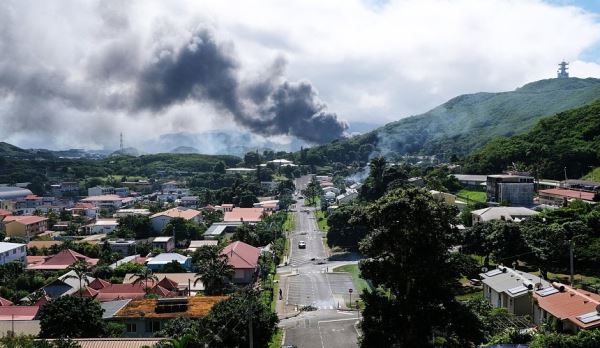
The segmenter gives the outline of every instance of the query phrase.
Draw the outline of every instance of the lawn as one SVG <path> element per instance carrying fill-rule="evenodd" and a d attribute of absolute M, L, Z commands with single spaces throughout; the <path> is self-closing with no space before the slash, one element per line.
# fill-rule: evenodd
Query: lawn
<path fill-rule="evenodd" d="M 295 218 L 293 213 L 287 213 L 287 218 L 283 225 L 284 231 L 293 231 L 295 228 Z"/>
<path fill-rule="evenodd" d="M 482 191 L 475 191 L 464 189 L 459 191 L 456 195 L 459 198 L 463 199 L 467 201 L 467 203 L 472 201 L 485 203 L 487 199 L 486 192 Z"/>
<path fill-rule="evenodd" d="M 355 286 L 360 293 L 367 289 L 372 289 L 368 282 L 360 277 L 360 271 L 357 264 L 353 264 L 347 265 L 337 267 L 332 270 L 335 272 L 346 272 L 351 274 L 353 282 Z"/>
<path fill-rule="evenodd" d="M 273 298 L 271 302 L 271 310 L 274 312 L 276 312 L 276 308 L 277 302 L 279 298 L 279 274 L 275 274 L 273 285 Z"/>
<path fill-rule="evenodd" d="M 273 335 L 269 344 L 268 348 L 279 348 L 282 346 L 283 342 L 283 331 L 281 328 L 277 328 L 276 332 Z"/>
<path fill-rule="evenodd" d="M 315 213 L 316 218 L 318 226 L 321 231 L 327 232 L 329 228 L 327 223 L 327 219 L 324 212 L 320 210 L 316 210 Z"/>
<path fill-rule="evenodd" d="M 600 181 L 600 167 L 597 167 L 592 170 L 592 171 L 585 175 L 582 179 L 587 180 L 596 181 Z"/>

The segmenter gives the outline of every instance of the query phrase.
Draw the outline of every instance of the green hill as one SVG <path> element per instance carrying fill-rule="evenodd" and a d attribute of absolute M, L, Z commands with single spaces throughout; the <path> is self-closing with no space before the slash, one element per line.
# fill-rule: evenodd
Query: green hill
<path fill-rule="evenodd" d="M 5 142 L 0 142 L 0 156 L 4 157 L 15 158 L 29 158 L 34 156 L 34 154 L 27 150 L 26 150 Z"/>
<path fill-rule="evenodd" d="M 374 147 L 382 153 L 392 157 L 403 154 L 450 155 L 466 155 L 498 136 L 508 136 L 520 134 L 530 129 L 540 118 L 588 104 L 600 98 L 600 79 L 589 79 L 570 78 L 568 79 L 548 79 L 530 83 L 514 91 L 495 93 L 478 93 L 459 96 L 423 114 L 405 118 L 386 125 L 369 133 L 354 138 L 337 140 L 330 144 L 311 148 L 307 153 L 309 161 L 316 162 L 330 161 L 347 163 L 368 158 L 369 147 Z"/>
<path fill-rule="evenodd" d="M 464 168 L 466 172 L 480 173 L 485 174 L 499 171 L 515 163 L 519 169 L 530 170 L 536 176 L 545 178 L 560 179 L 564 178 L 565 167 L 569 178 L 578 178 L 584 175 L 594 167 L 600 166 L 600 101 L 582 107 L 559 113 L 553 116 L 540 120 L 533 129 L 521 135 L 510 137 L 499 137 L 490 142 L 465 159 Z"/>

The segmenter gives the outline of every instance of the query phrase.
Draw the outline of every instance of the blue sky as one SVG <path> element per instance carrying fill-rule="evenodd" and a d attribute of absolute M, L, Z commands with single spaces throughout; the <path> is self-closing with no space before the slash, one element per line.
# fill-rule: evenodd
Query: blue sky
<path fill-rule="evenodd" d="M 550 1 L 554 3 L 573 5 L 582 8 L 587 11 L 596 13 L 600 19 L 600 0 L 555 0 L 557 1 Z M 595 62 L 600 64 L 600 44 L 599 44 L 581 53 L 581 58 L 582 60 Z"/>

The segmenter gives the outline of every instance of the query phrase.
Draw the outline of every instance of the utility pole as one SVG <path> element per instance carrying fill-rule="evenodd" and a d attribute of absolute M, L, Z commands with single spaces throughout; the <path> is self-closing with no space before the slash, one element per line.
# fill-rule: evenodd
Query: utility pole
<path fill-rule="evenodd" d="M 250 311 L 249 322 L 249 348 L 253 348 L 253 327 L 252 322 L 253 324 L 252 317 L 253 313 L 251 312 Z"/>
<path fill-rule="evenodd" d="M 568 242 L 570 242 L 570 285 L 573 286 L 574 282 L 574 258 L 573 243 L 573 239 L 572 239 Z"/>

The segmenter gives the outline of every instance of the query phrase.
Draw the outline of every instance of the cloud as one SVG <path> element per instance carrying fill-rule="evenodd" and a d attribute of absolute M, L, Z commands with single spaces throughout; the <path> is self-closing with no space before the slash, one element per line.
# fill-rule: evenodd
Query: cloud
<path fill-rule="evenodd" d="M 114 135 L 123 131 L 132 145 L 142 144 L 150 138 L 182 130 L 194 132 L 210 129 L 243 127 L 265 137 L 283 134 L 317 142 L 328 141 L 346 132 L 343 120 L 382 123 L 425 111 L 461 93 L 510 90 L 532 80 L 555 77 L 556 65 L 562 58 L 572 62 L 571 76 L 600 75 L 600 65 L 586 60 L 584 53 L 600 43 L 599 17 L 574 6 L 563 6 L 536 0 L 443 1 L 427 0 L 398 0 L 386 1 L 339 0 L 319 1 L 291 0 L 284 3 L 275 0 L 213 1 L 145 1 L 39 2 L 23 0 L 0 2 L 0 118 L 0 138 L 24 146 L 73 147 L 115 145 Z"/>

